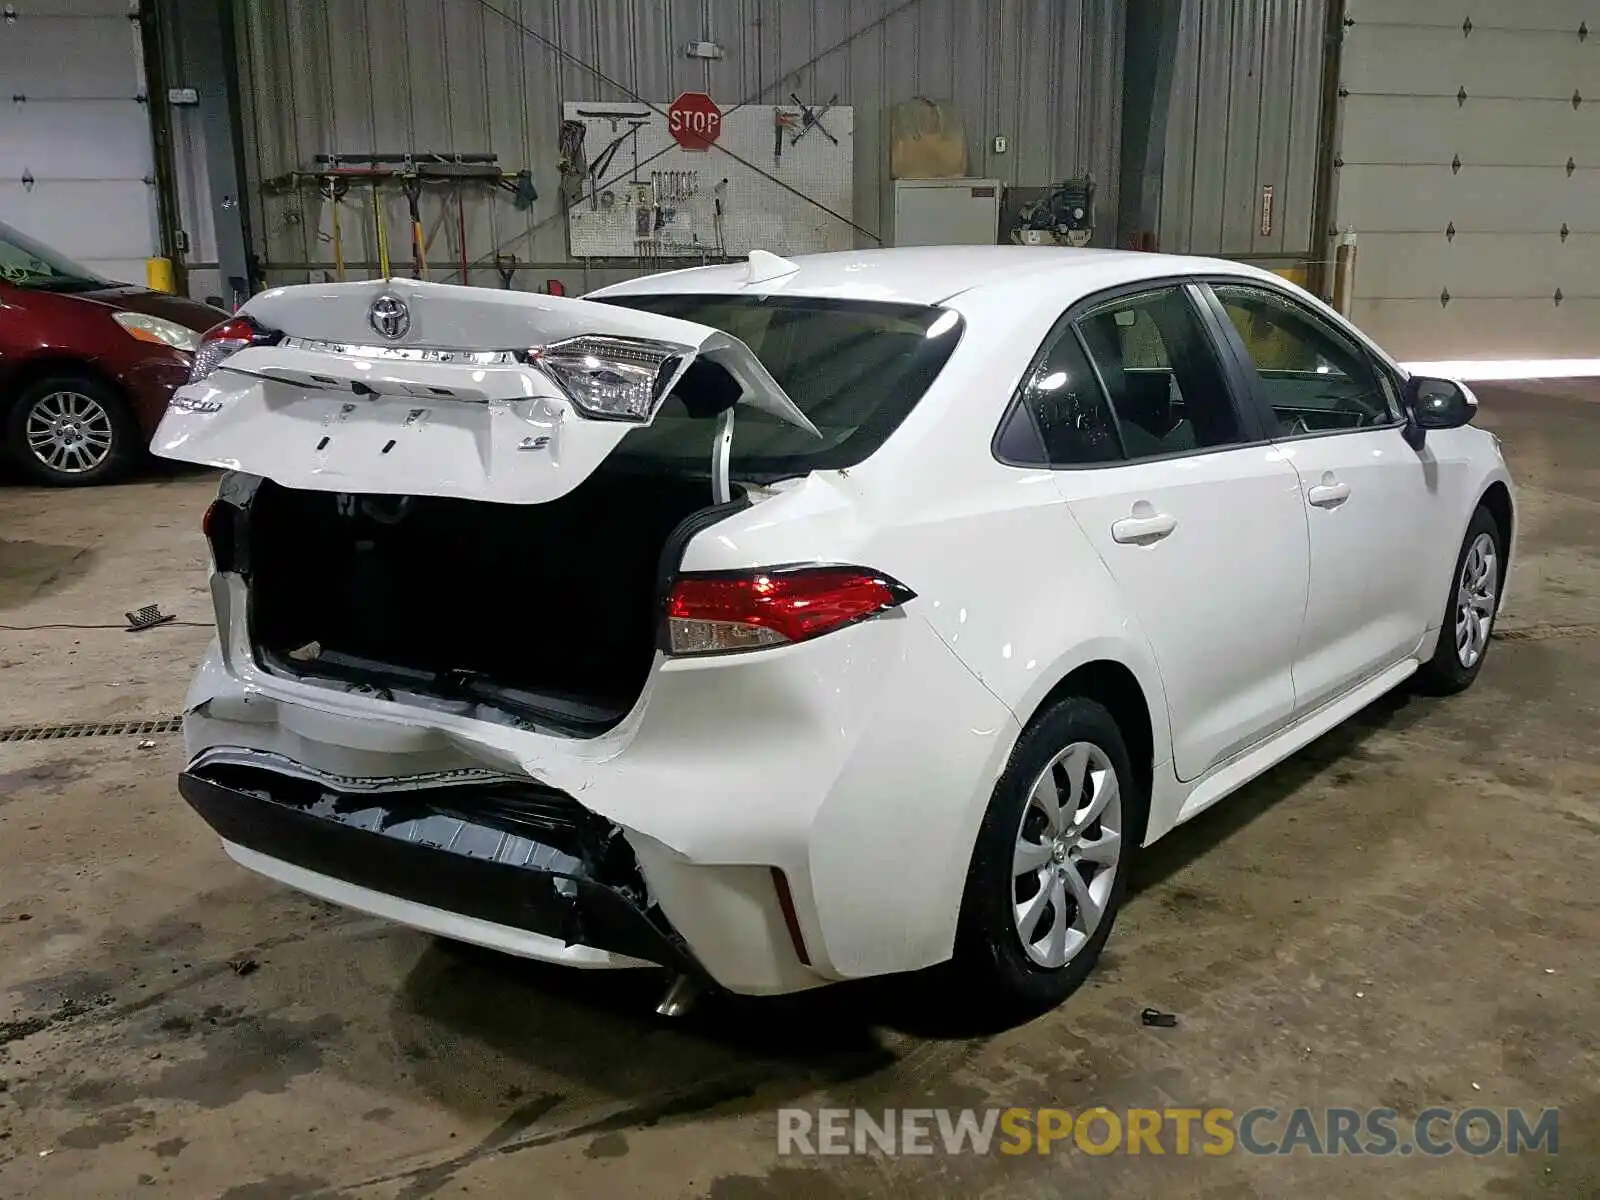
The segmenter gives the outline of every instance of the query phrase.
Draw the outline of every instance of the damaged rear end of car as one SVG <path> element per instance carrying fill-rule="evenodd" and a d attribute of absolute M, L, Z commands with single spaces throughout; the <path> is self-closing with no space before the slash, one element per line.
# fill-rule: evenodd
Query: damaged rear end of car
<path fill-rule="evenodd" d="M 913 590 L 875 567 L 828 554 L 803 562 L 764 560 L 751 511 L 779 513 L 807 485 L 811 462 L 860 459 L 861 425 L 815 425 L 745 342 L 715 325 L 675 315 L 672 297 L 628 297 L 627 305 L 393 281 L 268 291 L 209 336 L 152 445 L 158 454 L 227 471 L 205 519 L 219 636 L 188 697 L 183 794 L 241 864 L 320 897 L 448 937 L 577 967 L 660 966 L 745 991 L 787 991 L 848 975 L 803 928 L 819 919 L 804 843 L 838 761 L 790 774 L 796 801 L 778 815 L 746 814 L 768 761 L 802 753 L 808 724 L 841 741 L 837 695 L 905 657 L 903 638 L 925 636 L 939 670 L 959 671 L 930 632 L 868 628 L 903 613 Z M 907 408 L 938 372 L 954 343 L 926 337 L 941 311 L 894 312 L 870 313 L 916 369 L 905 382 Z M 686 570 L 688 548 L 737 519 L 749 569 Z M 837 332 L 811 333 L 838 355 Z M 881 443 L 894 422 L 866 432 Z"/>

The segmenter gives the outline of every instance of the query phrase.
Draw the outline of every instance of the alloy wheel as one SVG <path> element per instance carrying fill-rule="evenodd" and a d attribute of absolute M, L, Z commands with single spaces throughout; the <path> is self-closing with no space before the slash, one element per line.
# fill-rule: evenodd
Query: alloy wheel
<path fill-rule="evenodd" d="M 1038 776 L 1028 794 L 1014 847 L 1012 897 L 1015 929 L 1030 959 L 1043 968 L 1062 968 L 1091 939 L 1105 915 L 1122 854 L 1122 808 L 1119 781 L 1107 753 L 1091 743 L 1075 742 L 1063 749 Z"/>
<path fill-rule="evenodd" d="M 1493 539 L 1489 533 L 1479 533 L 1470 546 L 1463 562 L 1457 591 L 1455 635 L 1458 660 L 1463 667 L 1469 669 L 1476 665 L 1487 649 L 1498 597 L 1498 553 Z"/>
<path fill-rule="evenodd" d="M 24 420 L 24 434 L 27 447 L 34 458 L 51 470 L 65 475 L 80 475 L 100 467 L 112 453 L 114 434 L 111 416 L 97 400 L 81 392 L 66 390 L 46 394 L 34 402 Z"/>

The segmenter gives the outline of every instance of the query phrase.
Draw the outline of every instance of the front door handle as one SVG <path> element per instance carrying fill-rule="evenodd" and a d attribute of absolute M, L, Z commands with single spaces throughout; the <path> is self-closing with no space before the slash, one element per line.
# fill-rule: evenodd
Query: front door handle
<path fill-rule="evenodd" d="M 1350 486 L 1339 481 L 1329 472 L 1324 474 L 1321 483 L 1308 489 L 1307 497 L 1310 504 L 1319 508 L 1333 509 L 1338 507 L 1348 500 L 1350 493 Z"/>
<path fill-rule="evenodd" d="M 1111 527 L 1113 540 L 1120 544 L 1149 545 L 1159 541 L 1170 535 L 1177 528 L 1177 520 L 1170 515 L 1153 512 L 1149 515 L 1135 515 L 1115 522 Z"/>

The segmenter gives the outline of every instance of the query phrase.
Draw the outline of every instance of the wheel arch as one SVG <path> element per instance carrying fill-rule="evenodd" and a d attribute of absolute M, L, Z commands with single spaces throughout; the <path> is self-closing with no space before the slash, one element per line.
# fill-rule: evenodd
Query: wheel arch
<path fill-rule="evenodd" d="M 1487 486 L 1479 500 L 1479 505 L 1487 509 L 1499 528 L 1504 544 L 1508 552 L 1514 541 L 1515 527 L 1515 507 L 1509 488 L 1503 480 L 1496 479 Z"/>
<path fill-rule="evenodd" d="M 78 356 L 55 353 L 44 354 L 26 359 L 8 371 L 0 385 L 0 439 L 4 438 L 5 425 L 24 391 L 37 382 L 55 376 L 77 376 L 91 380 L 109 389 L 131 408 L 132 400 L 126 390 L 116 378 L 91 360 Z"/>
<path fill-rule="evenodd" d="M 1154 781 L 1158 731 L 1155 708 L 1138 676 L 1126 663 L 1110 658 L 1096 658 L 1073 667 L 1044 695 L 1022 724 L 1028 728 L 1047 710 L 1065 697 L 1074 696 L 1095 701 L 1105 707 L 1114 719 L 1125 740 L 1131 761 L 1144 795 L 1150 797 Z M 1158 694 L 1156 704 L 1163 703 Z"/>

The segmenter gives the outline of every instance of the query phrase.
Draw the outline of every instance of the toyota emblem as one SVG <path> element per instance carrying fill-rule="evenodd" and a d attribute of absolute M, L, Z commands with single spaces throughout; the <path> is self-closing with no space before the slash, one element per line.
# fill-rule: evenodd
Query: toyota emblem
<path fill-rule="evenodd" d="M 373 302 L 369 311 L 369 322 L 374 330 L 387 340 L 394 341 L 403 338 L 409 330 L 411 321 L 409 309 L 404 300 L 394 294 L 383 294 Z"/>

